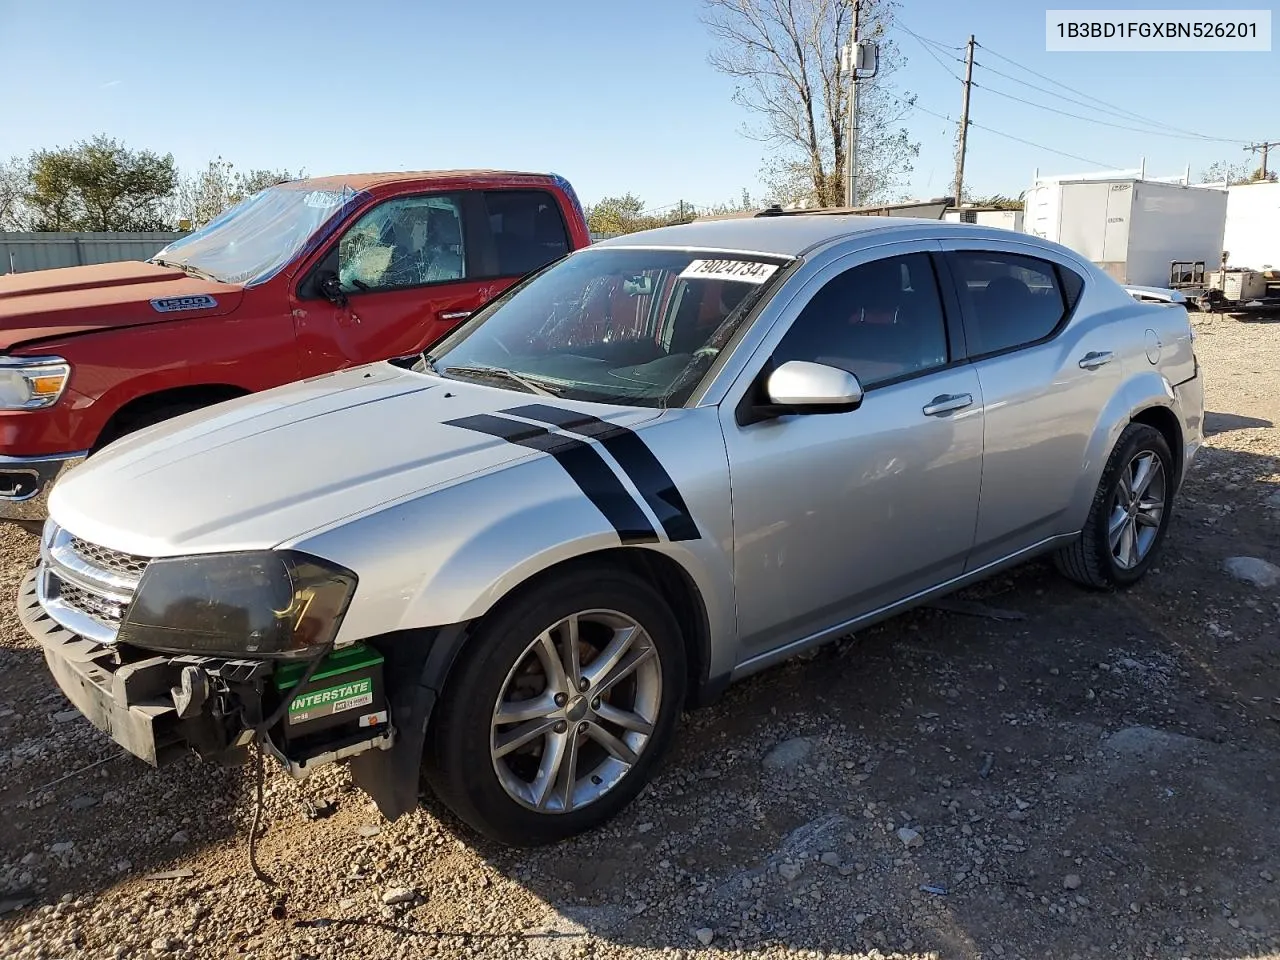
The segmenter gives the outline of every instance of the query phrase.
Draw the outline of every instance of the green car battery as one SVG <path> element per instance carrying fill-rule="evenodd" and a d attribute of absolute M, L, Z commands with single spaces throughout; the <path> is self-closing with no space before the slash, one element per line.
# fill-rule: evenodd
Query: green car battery
<path fill-rule="evenodd" d="M 277 670 L 272 677 L 277 696 L 288 696 L 291 700 L 278 728 L 278 744 L 286 755 L 296 760 L 342 745 L 376 738 L 386 732 L 388 722 L 383 673 L 384 657 L 375 650 L 362 644 L 329 653 L 301 689 L 293 689 L 306 670 L 306 663 L 290 663 Z"/>

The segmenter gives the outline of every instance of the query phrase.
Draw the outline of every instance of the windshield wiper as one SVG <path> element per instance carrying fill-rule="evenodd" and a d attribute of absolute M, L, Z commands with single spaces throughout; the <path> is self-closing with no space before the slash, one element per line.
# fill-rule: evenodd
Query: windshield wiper
<path fill-rule="evenodd" d="M 448 377 L 458 373 L 463 377 L 473 377 L 479 379 L 489 378 L 514 383 L 522 387 L 528 392 L 545 396 L 555 396 L 564 388 L 520 374 L 502 367 L 453 365 L 446 367 L 442 375 Z M 437 372 L 431 357 L 424 357 L 433 372 Z"/>
<path fill-rule="evenodd" d="M 220 278 L 208 272 L 189 264 L 173 264 L 177 266 L 189 275 L 214 282 L 222 282 Z"/>
<path fill-rule="evenodd" d="M 165 267 L 175 268 L 181 270 L 188 275 L 194 276 L 214 282 L 224 282 L 218 277 L 198 267 L 188 264 L 156 258 L 152 258 L 149 262 Z"/>

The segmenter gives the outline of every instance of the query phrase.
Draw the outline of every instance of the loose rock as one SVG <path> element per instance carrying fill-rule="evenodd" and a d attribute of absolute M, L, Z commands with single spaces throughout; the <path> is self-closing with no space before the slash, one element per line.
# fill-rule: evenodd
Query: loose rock
<path fill-rule="evenodd" d="M 897 835 L 899 839 L 907 849 L 917 848 L 923 845 L 924 841 L 923 837 L 917 830 L 907 827 L 902 827 L 897 830 Z"/>
<path fill-rule="evenodd" d="M 771 771 L 787 771 L 795 769 L 803 763 L 812 750 L 812 742 L 806 738 L 793 738 L 781 742 L 774 746 L 765 756 L 762 762 L 765 769 Z"/>
<path fill-rule="evenodd" d="M 1259 558 L 1242 556 L 1228 558 L 1222 563 L 1226 572 L 1239 579 L 1253 584 L 1258 587 L 1266 589 L 1276 587 L 1280 582 L 1280 567 Z"/>
<path fill-rule="evenodd" d="M 1065 889 L 1070 890 L 1075 890 L 1080 888 L 1082 884 L 1082 878 L 1076 874 L 1069 874 L 1064 879 L 1063 884 Z"/>
<path fill-rule="evenodd" d="M 417 894 L 413 888 L 395 887 L 387 889 L 382 896 L 382 902 L 386 905 L 396 905 L 410 902 L 414 900 Z"/>
<path fill-rule="evenodd" d="M 714 932 L 711 928 L 703 927 L 695 931 L 695 937 L 703 946 L 707 946 L 711 944 L 715 936 Z"/>

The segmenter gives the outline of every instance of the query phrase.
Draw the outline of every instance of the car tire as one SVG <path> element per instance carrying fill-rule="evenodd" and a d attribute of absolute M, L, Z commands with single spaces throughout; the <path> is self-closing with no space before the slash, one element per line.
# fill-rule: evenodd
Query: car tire
<path fill-rule="evenodd" d="M 607 821 L 639 794 L 671 742 L 685 695 L 686 656 L 680 628 L 667 603 L 647 582 L 623 570 L 578 567 L 528 588 L 485 618 L 451 670 L 434 713 L 424 758 L 424 776 L 433 793 L 459 818 L 482 835 L 510 846 L 535 846 L 559 841 Z M 578 665 L 570 661 L 568 638 L 577 631 Z"/>
<path fill-rule="evenodd" d="M 1142 578 L 1152 564 L 1168 528 L 1176 479 L 1171 451 L 1163 435 L 1152 426 L 1131 422 L 1121 434 L 1106 464 L 1085 525 L 1079 537 L 1054 555 L 1057 569 L 1069 579 L 1092 589 L 1111 589 L 1127 586 Z M 1132 496 L 1135 481 L 1141 488 L 1136 498 Z"/>

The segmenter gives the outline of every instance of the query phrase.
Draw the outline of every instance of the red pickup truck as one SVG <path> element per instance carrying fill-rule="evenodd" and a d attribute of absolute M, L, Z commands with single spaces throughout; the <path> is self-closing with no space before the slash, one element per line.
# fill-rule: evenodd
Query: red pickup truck
<path fill-rule="evenodd" d="M 571 185 L 559 176 L 496 171 L 453 171 L 354 175 L 291 181 L 262 191 L 144 262 L 121 262 L 0 276 L 0 519 L 42 522 L 48 489 L 61 472 L 125 433 L 203 406 L 344 367 L 421 352 L 526 273 L 590 243 L 585 217 Z"/>

